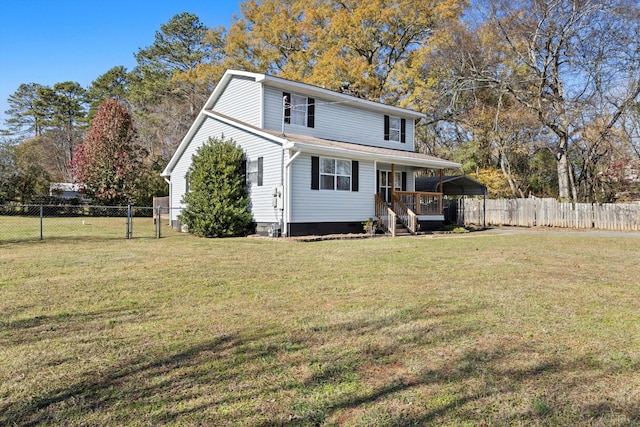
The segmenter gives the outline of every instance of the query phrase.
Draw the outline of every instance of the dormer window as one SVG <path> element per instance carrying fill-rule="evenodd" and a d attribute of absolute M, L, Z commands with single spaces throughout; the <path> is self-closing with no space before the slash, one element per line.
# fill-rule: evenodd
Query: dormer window
<path fill-rule="evenodd" d="M 315 99 L 285 92 L 282 94 L 285 99 L 284 116 L 284 121 L 288 124 L 313 128 L 315 123 Z"/>
<path fill-rule="evenodd" d="M 384 139 L 387 141 L 394 141 L 404 143 L 406 142 L 406 119 L 385 115 L 384 118 Z"/>

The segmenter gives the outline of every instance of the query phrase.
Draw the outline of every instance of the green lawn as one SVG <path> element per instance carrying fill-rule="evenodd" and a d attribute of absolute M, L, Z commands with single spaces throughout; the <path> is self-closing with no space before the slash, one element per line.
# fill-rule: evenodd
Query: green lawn
<path fill-rule="evenodd" d="M 168 239 L 58 239 L 0 245 L 0 425 L 240 425 L 255 426 L 342 425 L 367 426 L 430 425 L 473 426 L 534 425 L 631 426 L 640 422 L 640 238 L 532 234 L 499 236 L 478 232 L 457 236 L 390 238 L 305 243 L 254 238 L 211 240 L 173 234 Z"/>
<path fill-rule="evenodd" d="M 121 210 L 116 217 L 83 216 L 61 217 L 49 217 L 45 216 L 42 220 L 42 240 L 61 239 L 126 239 L 127 225 L 126 210 Z M 41 227 L 40 216 L 0 216 L 0 244 L 40 240 L 40 233 Z M 132 238 L 156 238 L 156 226 L 152 217 L 132 217 Z M 161 234 L 171 233 L 167 218 L 162 220 Z"/>

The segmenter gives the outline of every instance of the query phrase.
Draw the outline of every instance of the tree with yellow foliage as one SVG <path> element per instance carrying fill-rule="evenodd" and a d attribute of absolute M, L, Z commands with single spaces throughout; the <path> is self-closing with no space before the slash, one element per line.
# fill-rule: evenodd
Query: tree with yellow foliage
<path fill-rule="evenodd" d="M 228 63 L 247 70 L 271 73 L 289 79 L 316 85 L 372 100 L 396 103 L 411 93 L 407 89 L 407 70 L 423 65 L 414 61 L 416 52 L 426 46 L 435 28 L 444 22 L 458 17 L 467 3 L 463 0 L 372 0 L 364 3 L 358 0 L 330 1 L 288 0 L 250 0 L 241 4 L 242 18 L 233 23 L 226 36 L 225 51 Z"/>

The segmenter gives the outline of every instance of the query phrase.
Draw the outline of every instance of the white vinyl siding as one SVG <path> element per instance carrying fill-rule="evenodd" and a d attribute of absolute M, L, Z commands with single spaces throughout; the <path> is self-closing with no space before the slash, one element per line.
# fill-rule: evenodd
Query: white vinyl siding
<path fill-rule="evenodd" d="M 314 116 L 314 127 L 312 128 L 288 124 L 283 125 L 285 133 L 308 135 L 331 140 L 347 142 L 378 147 L 409 151 L 414 151 L 414 120 L 409 118 L 406 119 L 406 144 L 401 144 L 394 141 L 384 141 L 384 114 L 359 108 L 357 104 L 324 102 L 321 98 L 315 97 L 314 102 L 315 107 Z M 282 104 L 283 90 L 276 88 L 265 86 L 264 91 L 264 125 L 265 129 L 280 131 L 282 127 L 283 117 L 283 108 Z"/>
<path fill-rule="evenodd" d="M 234 76 L 229 82 L 223 93 L 212 108 L 212 110 L 246 123 L 257 127 L 261 126 L 261 107 L 260 103 L 261 89 L 261 84 L 242 76 Z"/>
<path fill-rule="evenodd" d="M 291 165 L 291 197 L 290 222 L 296 223 L 319 222 L 363 222 L 374 215 L 374 181 L 367 177 L 374 177 L 373 162 L 359 161 L 359 191 L 327 191 L 311 190 L 311 156 L 303 153 L 296 158 Z"/>
<path fill-rule="evenodd" d="M 191 163 L 192 155 L 211 137 L 219 137 L 223 134 L 226 139 L 232 138 L 244 151 L 248 161 L 258 161 L 259 157 L 263 157 L 263 186 L 250 185 L 251 204 L 254 221 L 268 223 L 278 222 L 281 218 L 281 211 L 273 208 L 273 189 L 280 184 L 281 175 L 280 170 L 282 159 L 282 153 L 281 146 L 270 141 L 221 122 L 208 116 L 194 136 L 191 142 L 177 163 L 172 173 L 171 198 L 171 207 L 184 207 L 181 200 L 185 190 L 185 182 L 184 178 Z M 172 219 L 176 219 L 177 212 L 172 211 Z"/>

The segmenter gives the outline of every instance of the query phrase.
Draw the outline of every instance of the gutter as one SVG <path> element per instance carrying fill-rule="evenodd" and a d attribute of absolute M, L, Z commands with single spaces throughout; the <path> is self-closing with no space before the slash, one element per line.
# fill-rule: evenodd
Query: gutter
<path fill-rule="evenodd" d="M 299 151 L 304 150 L 307 154 L 328 155 L 340 155 L 357 159 L 384 162 L 390 162 L 398 164 L 422 168 L 443 169 L 453 169 L 460 168 L 462 164 L 441 159 L 420 159 L 391 155 L 383 155 L 375 153 L 370 153 L 350 150 L 340 147 L 326 147 L 294 141 L 287 141 L 286 148 L 290 150 L 295 148 Z"/>

